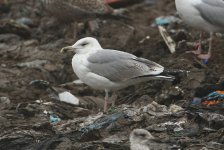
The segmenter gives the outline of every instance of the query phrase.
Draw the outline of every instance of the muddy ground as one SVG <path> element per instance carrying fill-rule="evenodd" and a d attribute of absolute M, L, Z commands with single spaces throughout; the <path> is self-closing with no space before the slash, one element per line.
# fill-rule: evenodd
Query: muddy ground
<path fill-rule="evenodd" d="M 135 128 L 143 128 L 149 131 L 163 142 L 172 145 L 176 145 L 181 149 L 223 149 L 224 139 L 224 120 L 223 105 L 213 106 L 192 105 L 192 101 L 199 88 L 207 90 L 214 84 L 222 80 L 224 72 L 223 45 L 223 39 L 216 37 L 213 44 L 212 57 L 206 65 L 193 55 L 185 52 L 194 48 L 183 44 L 177 48 L 176 53 L 171 54 L 160 34 L 157 27 L 151 25 L 157 16 L 176 15 L 175 6 L 173 0 L 164 0 L 158 5 L 139 4 L 127 7 L 125 14 L 134 20 L 127 23 L 109 20 L 98 20 L 100 29 L 94 32 L 90 31 L 86 23 L 79 23 L 77 35 L 75 39 L 69 26 L 55 23 L 52 19 L 43 9 L 39 3 L 9 1 L 7 4 L 0 2 L 0 92 L 0 150 L 27 149 L 97 149 L 119 150 L 129 149 L 129 134 Z M 102 114 L 104 91 L 99 91 L 82 84 L 65 84 L 77 79 L 71 66 L 72 53 L 62 54 L 59 50 L 65 46 L 73 44 L 76 40 L 89 35 L 98 39 L 103 48 L 108 48 L 122 50 L 154 61 L 168 68 L 187 70 L 191 73 L 179 75 L 177 80 L 173 82 L 163 81 L 152 81 L 124 89 L 117 92 L 116 108 L 110 109 L 109 114 Z M 184 24 L 175 22 L 165 26 L 177 44 L 184 40 L 194 43 L 199 37 L 199 33 Z M 68 91 L 80 99 L 80 105 L 76 106 L 59 101 L 57 93 Z M 170 108 L 174 103 L 180 110 Z M 161 124 L 171 121 L 170 125 L 162 126 Z M 209 93 L 202 91 L 201 95 L 205 96 Z M 42 80 L 47 81 L 50 85 L 43 84 Z M 52 116 L 56 116 L 56 120 L 51 120 Z M 181 128 L 177 131 L 175 125 Z M 206 43 L 202 48 L 207 49 Z M 180 125 L 176 124 L 182 121 Z"/>

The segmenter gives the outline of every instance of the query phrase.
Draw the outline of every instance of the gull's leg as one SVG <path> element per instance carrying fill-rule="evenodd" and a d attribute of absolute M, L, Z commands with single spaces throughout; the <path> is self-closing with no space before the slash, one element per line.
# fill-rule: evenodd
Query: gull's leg
<path fill-rule="evenodd" d="M 77 22 L 75 22 L 70 24 L 64 28 L 63 34 L 67 36 L 64 37 L 67 39 L 71 39 L 71 38 L 75 40 L 76 40 L 78 30 L 78 26 Z"/>
<path fill-rule="evenodd" d="M 209 46 L 208 53 L 206 54 L 200 54 L 199 53 L 198 58 L 203 59 L 207 61 L 211 56 L 212 43 L 213 39 L 213 34 L 211 31 L 209 41 Z"/>
<path fill-rule="evenodd" d="M 93 21 L 88 21 L 88 25 L 90 30 L 92 33 L 96 32 L 99 28 L 99 26 L 97 20 L 91 20 Z"/>
<path fill-rule="evenodd" d="M 104 112 L 107 112 L 107 109 L 108 105 L 107 107 L 108 103 L 109 95 L 109 91 L 105 89 L 105 94 L 104 107 Z"/>
<path fill-rule="evenodd" d="M 112 105 L 112 107 L 115 107 L 115 102 L 117 99 L 117 93 L 114 91 L 111 97 Z"/>
<path fill-rule="evenodd" d="M 195 55 L 201 54 L 202 50 L 202 42 L 203 32 L 200 32 L 200 38 L 198 43 L 198 47 L 196 51 L 192 51 L 192 53 L 197 54 Z"/>
<path fill-rule="evenodd" d="M 78 24 L 79 23 L 75 22 L 71 25 L 73 26 L 73 30 L 70 30 L 74 32 L 73 33 L 72 35 L 75 40 L 77 38 L 78 30 Z"/>
<path fill-rule="evenodd" d="M 198 43 L 197 44 L 197 50 L 195 51 L 187 51 L 187 53 L 192 53 L 196 55 L 197 55 L 201 54 L 202 50 L 202 42 L 203 32 L 200 32 L 200 38 Z"/>

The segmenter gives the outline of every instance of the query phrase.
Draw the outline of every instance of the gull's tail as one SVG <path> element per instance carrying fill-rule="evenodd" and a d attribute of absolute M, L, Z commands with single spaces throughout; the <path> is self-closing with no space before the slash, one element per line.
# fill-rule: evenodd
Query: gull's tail
<path fill-rule="evenodd" d="M 162 74 L 162 73 L 158 75 L 144 75 L 132 78 L 132 79 L 143 78 L 147 78 L 149 80 L 161 80 L 174 81 L 175 80 L 175 76 L 170 75 L 166 74 Z"/>
<path fill-rule="evenodd" d="M 111 14 L 96 14 L 96 16 L 102 19 L 110 19 L 115 20 L 128 21 L 132 21 L 132 19 L 124 15 L 120 15 L 119 13 L 119 15 Z"/>
<path fill-rule="evenodd" d="M 152 75 L 140 76 L 143 77 L 148 77 L 152 79 L 153 80 L 163 80 L 172 81 L 179 82 L 182 77 L 183 76 L 184 76 L 188 75 L 189 71 L 182 70 L 178 69 L 165 69 L 163 72 L 157 75 Z"/>

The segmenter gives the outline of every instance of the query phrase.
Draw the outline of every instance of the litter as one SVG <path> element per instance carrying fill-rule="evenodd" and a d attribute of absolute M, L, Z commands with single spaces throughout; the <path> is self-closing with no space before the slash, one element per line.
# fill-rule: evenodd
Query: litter
<path fill-rule="evenodd" d="M 50 115 L 50 122 L 52 123 L 56 123 L 61 121 L 61 120 L 58 116 L 54 115 Z"/>
<path fill-rule="evenodd" d="M 69 92 L 65 91 L 66 92 L 59 93 L 59 97 L 60 101 L 61 101 L 75 105 L 79 105 L 79 99 L 73 95 Z"/>
<path fill-rule="evenodd" d="M 160 32 L 160 33 L 163 38 L 171 53 L 174 53 L 176 50 L 176 43 L 175 42 L 168 33 L 166 29 L 162 26 L 158 26 L 158 28 Z"/>

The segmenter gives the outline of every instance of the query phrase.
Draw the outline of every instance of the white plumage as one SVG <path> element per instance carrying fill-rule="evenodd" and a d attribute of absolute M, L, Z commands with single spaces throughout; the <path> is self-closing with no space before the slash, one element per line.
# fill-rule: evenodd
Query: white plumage
<path fill-rule="evenodd" d="M 164 67 L 156 63 L 146 59 L 137 57 L 131 54 L 124 52 L 115 50 L 105 49 L 102 48 L 97 40 L 91 37 L 87 37 L 79 40 L 73 46 L 69 46 L 62 49 L 63 52 L 68 50 L 73 51 L 76 53 L 73 57 L 72 62 L 72 66 L 74 71 L 79 79 L 86 84 L 95 89 L 105 90 L 106 92 L 105 103 L 105 107 L 107 107 L 108 91 L 112 91 L 121 89 L 131 85 L 137 84 L 143 82 L 150 80 L 162 79 L 163 80 L 174 80 L 173 76 L 169 76 L 164 73 Z M 105 112 L 107 108 L 104 108 Z"/>

